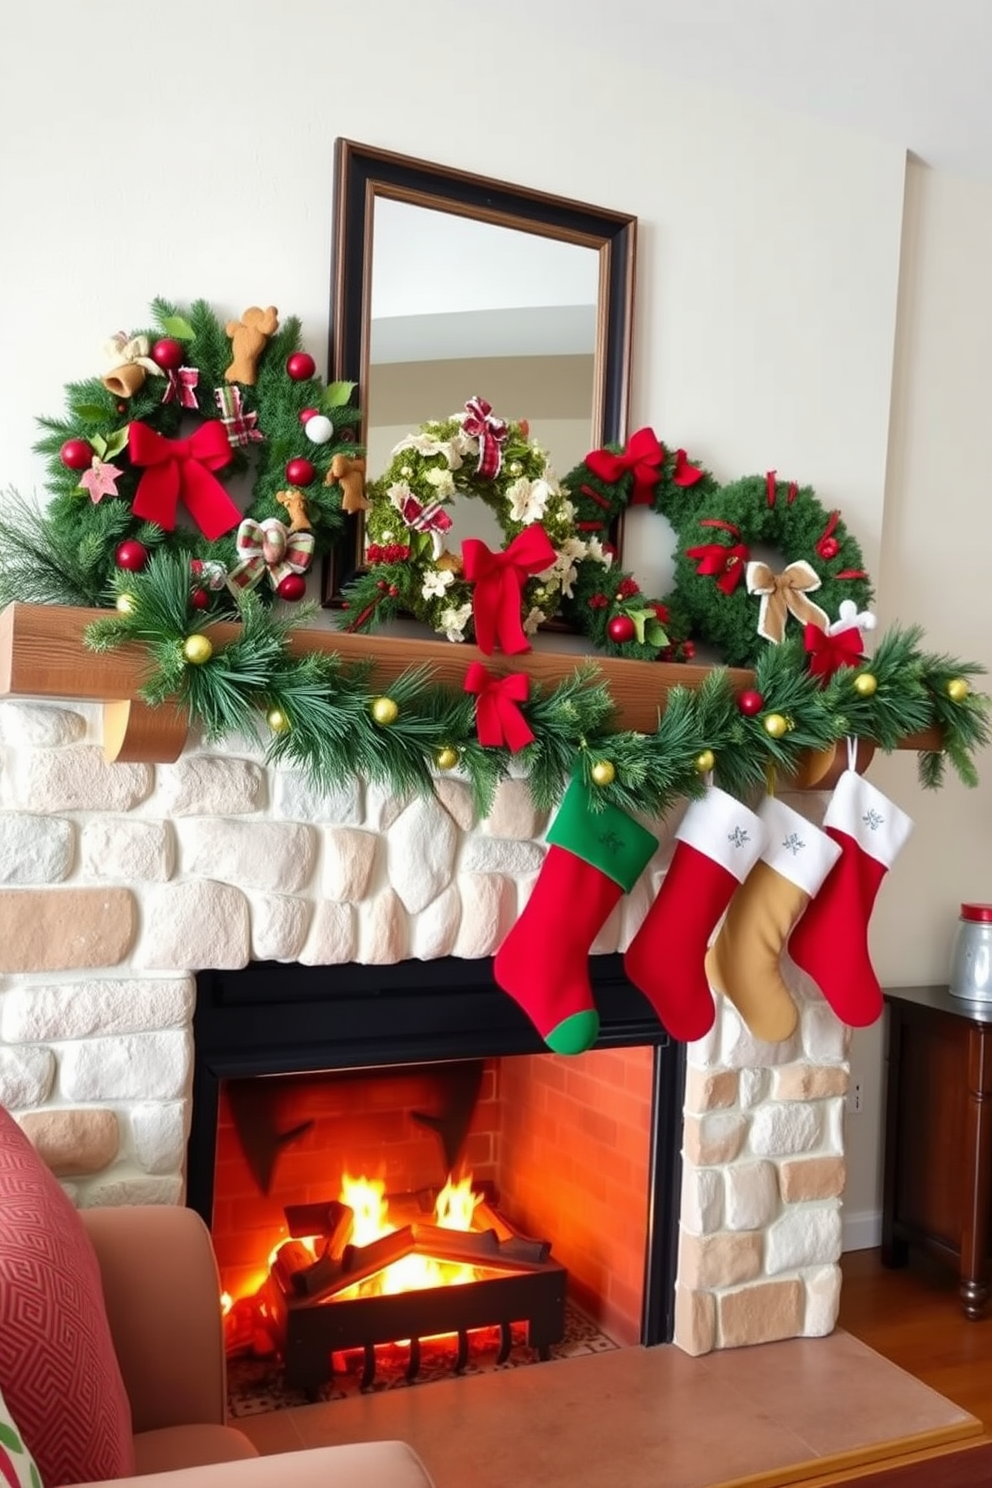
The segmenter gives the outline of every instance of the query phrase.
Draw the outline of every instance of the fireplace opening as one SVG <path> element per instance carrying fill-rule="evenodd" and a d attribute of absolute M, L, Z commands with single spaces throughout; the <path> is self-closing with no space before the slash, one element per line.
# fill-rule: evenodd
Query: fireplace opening
<path fill-rule="evenodd" d="M 603 1027 L 597 1047 L 576 1058 L 550 1055 L 516 1005 L 493 985 L 490 963 L 457 961 L 315 968 L 258 962 L 239 972 L 207 972 L 198 977 L 192 1129 L 188 1145 L 187 1200 L 210 1224 L 226 1291 L 232 1300 L 228 1335 L 267 1333 L 292 1383 L 312 1392 L 338 1351 L 364 1351 L 363 1384 L 374 1378 L 376 1349 L 391 1340 L 406 1340 L 411 1378 L 416 1376 L 421 1339 L 451 1332 L 457 1340 L 455 1368 L 463 1364 L 471 1330 L 496 1328 L 502 1355 L 520 1326 L 541 1358 L 561 1335 L 566 1294 L 620 1344 L 669 1342 L 673 1323 L 684 1053 L 667 1039 L 640 994 L 625 981 L 620 957 L 598 957 L 591 962 Z M 414 1267 L 428 1282 L 411 1288 L 395 1276 Z M 378 1214 L 379 1230 L 369 1229 L 369 1209 Z"/>

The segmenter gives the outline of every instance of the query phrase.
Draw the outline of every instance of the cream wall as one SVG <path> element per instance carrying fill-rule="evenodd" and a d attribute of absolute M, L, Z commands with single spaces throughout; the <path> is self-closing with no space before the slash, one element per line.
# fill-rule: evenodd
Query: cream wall
<path fill-rule="evenodd" d="M 946 646 L 981 655 L 981 541 L 957 553 L 950 511 L 976 522 L 982 491 L 987 375 L 976 325 L 992 326 L 983 269 L 992 232 L 992 206 L 951 182 L 930 183 L 914 207 L 926 221 L 915 290 L 904 292 L 903 363 L 893 441 L 893 475 L 884 501 L 905 163 L 900 149 L 680 83 L 674 73 L 628 64 L 605 75 L 593 42 L 514 32 L 509 48 L 499 43 L 497 11 L 486 13 L 494 60 L 476 64 L 466 7 L 443 0 L 367 0 L 343 14 L 311 0 L 247 0 L 236 11 L 175 0 L 164 28 L 146 8 L 93 0 L 86 7 L 24 6 L 0 56 L 1 281 L 5 291 L 0 389 L 0 487 L 40 488 L 41 464 L 31 453 L 36 415 L 61 412 L 63 383 L 94 373 L 105 336 L 144 321 L 151 296 L 204 297 L 226 314 L 260 301 L 302 317 L 305 339 L 325 370 L 333 142 L 339 135 L 637 214 L 639 227 L 631 428 L 651 422 L 663 440 L 685 445 L 724 479 L 769 468 L 814 484 L 827 503 L 841 507 L 877 571 L 884 527 L 883 618 L 921 619 Z M 942 967 L 954 900 L 981 891 L 982 823 L 989 797 L 967 798 L 954 787 L 932 803 L 920 802 L 909 760 L 874 772 L 920 820 L 917 838 L 883 894 L 874 934 L 882 975 L 918 980 Z M 933 542 L 933 511 L 941 511 L 949 536 Z"/>

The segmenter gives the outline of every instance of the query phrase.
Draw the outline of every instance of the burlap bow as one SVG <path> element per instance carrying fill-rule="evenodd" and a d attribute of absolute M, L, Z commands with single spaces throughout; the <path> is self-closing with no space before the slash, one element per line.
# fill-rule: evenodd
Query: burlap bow
<path fill-rule="evenodd" d="M 759 561 L 748 562 L 746 574 L 747 592 L 761 596 L 756 633 L 774 644 L 779 644 L 783 639 L 789 613 L 802 625 L 811 624 L 825 631 L 830 619 L 820 607 L 807 598 L 807 593 L 820 587 L 821 580 L 809 563 L 804 560 L 795 560 L 779 573 L 775 573 L 766 563 Z"/>

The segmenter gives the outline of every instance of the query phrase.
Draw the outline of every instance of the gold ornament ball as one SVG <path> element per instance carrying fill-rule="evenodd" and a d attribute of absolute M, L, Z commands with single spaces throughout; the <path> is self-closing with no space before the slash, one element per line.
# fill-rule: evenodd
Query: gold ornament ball
<path fill-rule="evenodd" d="M 290 728 L 290 724 L 289 720 L 279 707 L 273 707 L 266 712 L 266 720 L 270 728 L 274 733 L 281 734 L 288 732 Z"/>
<path fill-rule="evenodd" d="M 950 699 L 955 702 L 961 702 L 968 696 L 970 689 L 968 681 L 963 678 L 955 678 L 948 682 L 947 687 L 947 694 Z"/>
<path fill-rule="evenodd" d="M 194 665 L 201 665 L 207 662 L 213 654 L 213 645 L 207 636 L 196 632 L 183 642 L 183 655 L 188 662 Z"/>
<path fill-rule="evenodd" d="M 593 782 L 600 787 L 608 786 L 614 781 L 616 772 L 613 763 L 608 760 L 599 760 L 592 767 L 591 774 Z"/>
<path fill-rule="evenodd" d="M 873 674 L 865 672 L 857 675 L 853 681 L 853 686 L 856 693 L 864 699 L 874 695 L 877 689 L 877 679 Z"/>
<path fill-rule="evenodd" d="M 766 716 L 763 720 L 763 727 L 769 736 L 776 739 L 782 738 L 788 730 L 788 720 L 782 715 L 775 712 Z"/>
<path fill-rule="evenodd" d="M 695 758 L 694 765 L 697 772 L 701 774 L 706 774 L 712 771 L 715 765 L 715 755 L 711 749 L 704 749 Z"/>
<path fill-rule="evenodd" d="M 393 699 L 387 696 L 380 696 L 373 700 L 371 707 L 372 716 L 377 723 L 383 726 L 388 726 L 395 722 L 399 714 L 399 707 Z"/>
<path fill-rule="evenodd" d="M 456 767 L 459 761 L 459 755 L 457 750 L 450 746 L 446 746 L 441 748 L 436 752 L 435 761 L 439 769 L 443 771 L 448 771 Z"/>
<path fill-rule="evenodd" d="M 129 615 L 134 613 L 136 608 L 136 602 L 133 595 L 126 593 L 122 593 L 116 598 L 115 607 L 118 612 L 124 615 Z"/>

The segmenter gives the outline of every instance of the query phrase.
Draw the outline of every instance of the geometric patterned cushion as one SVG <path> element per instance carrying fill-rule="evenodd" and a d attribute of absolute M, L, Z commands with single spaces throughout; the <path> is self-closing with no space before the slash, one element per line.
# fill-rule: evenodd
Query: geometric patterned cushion
<path fill-rule="evenodd" d="M 41 1479 L 36 1465 L 21 1436 L 1 1394 L 0 1395 L 0 1479 L 11 1484 L 13 1488 L 42 1488 Z"/>
<path fill-rule="evenodd" d="M 107 1323 L 98 1260 L 76 1210 L 17 1123 L 0 1106 L 0 1388 L 47 1488 L 126 1476 L 135 1472 L 130 1408 Z"/>

